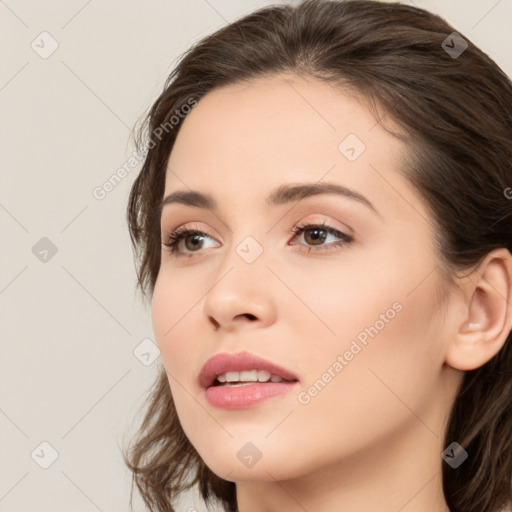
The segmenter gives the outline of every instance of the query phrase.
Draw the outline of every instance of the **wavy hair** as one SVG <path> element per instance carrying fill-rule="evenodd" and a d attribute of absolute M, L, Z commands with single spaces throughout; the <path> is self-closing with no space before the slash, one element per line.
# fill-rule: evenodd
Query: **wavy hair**
<path fill-rule="evenodd" d="M 166 165 L 184 116 L 175 115 L 214 89 L 261 76 L 289 72 L 348 87 L 366 101 L 377 117 L 387 118 L 403 129 L 396 136 L 407 142 L 407 164 L 399 170 L 423 198 L 436 225 L 439 265 L 449 279 L 458 271 L 472 269 L 494 248 L 512 249 L 512 82 L 490 57 L 462 36 L 469 46 L 459 56 L 449 49 L 460 49 L 460 39 L 454 39 L 454 28 L 439 16 L 411 6 L 367 0 L 307 0 L 295 6 L 286 5 L 267 7 L 244 17 L 201 40 L 183 56 L 166 81 L 162 92 L 148 112 L 136 143 L 147 150 L 144 164 L 132 187 L 127 212 L 130 234 L 137 261 L 139 287 L 151 297 L 159 270 L 161 245 L 157 208 L 164 191 Z M 453 406 L 445 435 L 445 447 L 455 439 L 470 455 L 456 470 L 443 463 L 443 490 L 451 512 L 498 512 L 512 503 L 512 338 L 510 334 L 498 354 L 478 369 L 466 372 Z M 188 440 L 180 424 L 165 372 L 162 368 L 150 391 L 142 423 L 133 444 L 122 454 L 132 473 L 134 483 L 151 512 L 173 512 L 175 501 L 180 493 L 196 484 L 205 502 L 219 502 L 226 511 L 237 511 L 235 484 L 221 479 L 211 472 Z"/>

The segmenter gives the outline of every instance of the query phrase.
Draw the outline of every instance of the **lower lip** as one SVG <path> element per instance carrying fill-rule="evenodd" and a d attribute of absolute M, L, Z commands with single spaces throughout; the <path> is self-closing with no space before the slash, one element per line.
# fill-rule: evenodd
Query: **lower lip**
<path fill-rule="evenodd" d="M 298 385 L 298 382 L 280 383 L 271 383 L 256 383 L 233 387 L 225 386 L 211 386 L 206 389 L 206 398 L 210 404 L 216 407 L 228 409 L 240 409 L 252 407 L 260 403 L 268 398 L 288 393 Z"/>

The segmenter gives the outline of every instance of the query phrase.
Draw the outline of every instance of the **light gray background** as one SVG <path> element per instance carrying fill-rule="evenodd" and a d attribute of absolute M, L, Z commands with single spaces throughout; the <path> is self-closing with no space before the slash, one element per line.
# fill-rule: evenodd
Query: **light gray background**
<path fill-rule="evenodd" d="M 85 512 L 128 511 L 130 480 L 118 448 L 137 423 L 137 411 L 160 363 L 158 358 L 148 367 L 135 356 L 134 350 L 145 363 L 152 358 L 142 340 L 153 338 L 149 310 L 135 293 L 135 275 L 124 215 L 128 192 L 139 166 L 101 200 L 95 198 L 92 192 L 127 162 L 134 149 L 129 135 L 133 126 L 156 97 L 176 58 L 199 38 L 256 8 L 277 2 L 224 0 L 118 1 L 108 0 L 28 1 L 0 0 L 0 43 L 2 58 L 0 73 L 1 180 L 0 197 L 1 256 L 0 265 L 0 512 Z M 408 2 L 441 14 L 495 59 L 508 74 L 512 76 L 512 0 L 412 0 Z M 199 511 L 206 510 L 196 495 L 184 498 L 181 511 L 193 506 Z M 46 245 L 35 245 L 45 236 L 58 248 L 54 256 Z M 52 449 L 40 444 L 47 441 L 59 456 L 46 470 L 40 466 L 51 462 Z M 45 55 L 56 43 L 59 47 L 49 56 Z"/>

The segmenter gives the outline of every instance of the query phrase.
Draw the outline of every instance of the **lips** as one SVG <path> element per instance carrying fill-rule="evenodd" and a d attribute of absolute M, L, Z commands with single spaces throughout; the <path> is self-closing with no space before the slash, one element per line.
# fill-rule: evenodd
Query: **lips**
<path fill-rule="evenodd" d="M 235 353 L 237 354 L 225 353 L 220 353 L 215 355 L 208 360 L 202 368 L 198 378 L 199 385 L 203 388 L 207 388 L 213 385 L 218 375 L 221 375 L 229 372 L 249 370 L 265 370 L 274 375 L 276 375 L 287 381 L 298 381 L 298 377 L 290 371 L 272 362 L 246 352 Z"/>

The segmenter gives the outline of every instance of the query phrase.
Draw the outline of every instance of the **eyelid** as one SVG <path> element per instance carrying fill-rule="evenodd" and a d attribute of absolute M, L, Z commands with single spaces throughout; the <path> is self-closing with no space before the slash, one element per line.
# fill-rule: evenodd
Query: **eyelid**
<path fill-rule="evenodd" d="M 348 248 L 354 240 L 353 235 L 347 233 L 329 224 L 324 220 L 320 222 L 305 221 L 295 224 L 289 234 L 294 235 L 294 237 L 301 236 L 307 231 L 311 231 L 318 229 L 338 238 L 338 242 L 332 242 L 327 244 L 311 245 L 299 243 L 292 243 L 288 242 L 288 245 L 300 247 L 300 251 L 308 250 L 308 253 L 320 253 L 335 249 Z M 179 247 L 183 240 L 190 236 L 197 235 L 218 241 L 204 230 L 184 224 L 171 231 L 167 236 L 168 242 L 161 242 L 163 246 L 167 247 L 169 252 L 177 258 L 184 257 L 193 257 L 197 254 L 200 255 L 205 251 L 200 247 L 198 251 L 180 252 Z"/>
<path fill-rule="evenodd" d="M 176 237 L 180 235 L 184 236 L 176 243 L 180 243 L 182 239 L 186 237 L 196 233 L 207 237 L 219 243 L 215 236 L 209 234 L 206 230 L 201 228 L 197 224 L 190 226 L 188 222 L 173 229 L 165 230 L 165 235 L 160 238 L 164 239 L 161 241 L 162 245 L 169 247 L 171 245 L 167 242 L 164 242 L 164 240 L 169 240 L 172 236 Z"/>
<path fill-rule="evenodd" d="M 325 251 L 342 247 L 347 247 L 354 242 L 354 236 L 334 227 L 324 221 L 320 223 L 307 222 L 302 224 L 297 225 L 291 230 L 295 237 L 303 235 L 307 231 L 317 228 L 339 238 L 339 241 L 334 243 L 324 244 L 317 246 L 295 243 L 290 245 L 297 245 L 303 248 L 309 247 L 309 252 L 316 252 L 320 253 Z M 318 246 L 318 249 L 314 248 Z"/>

